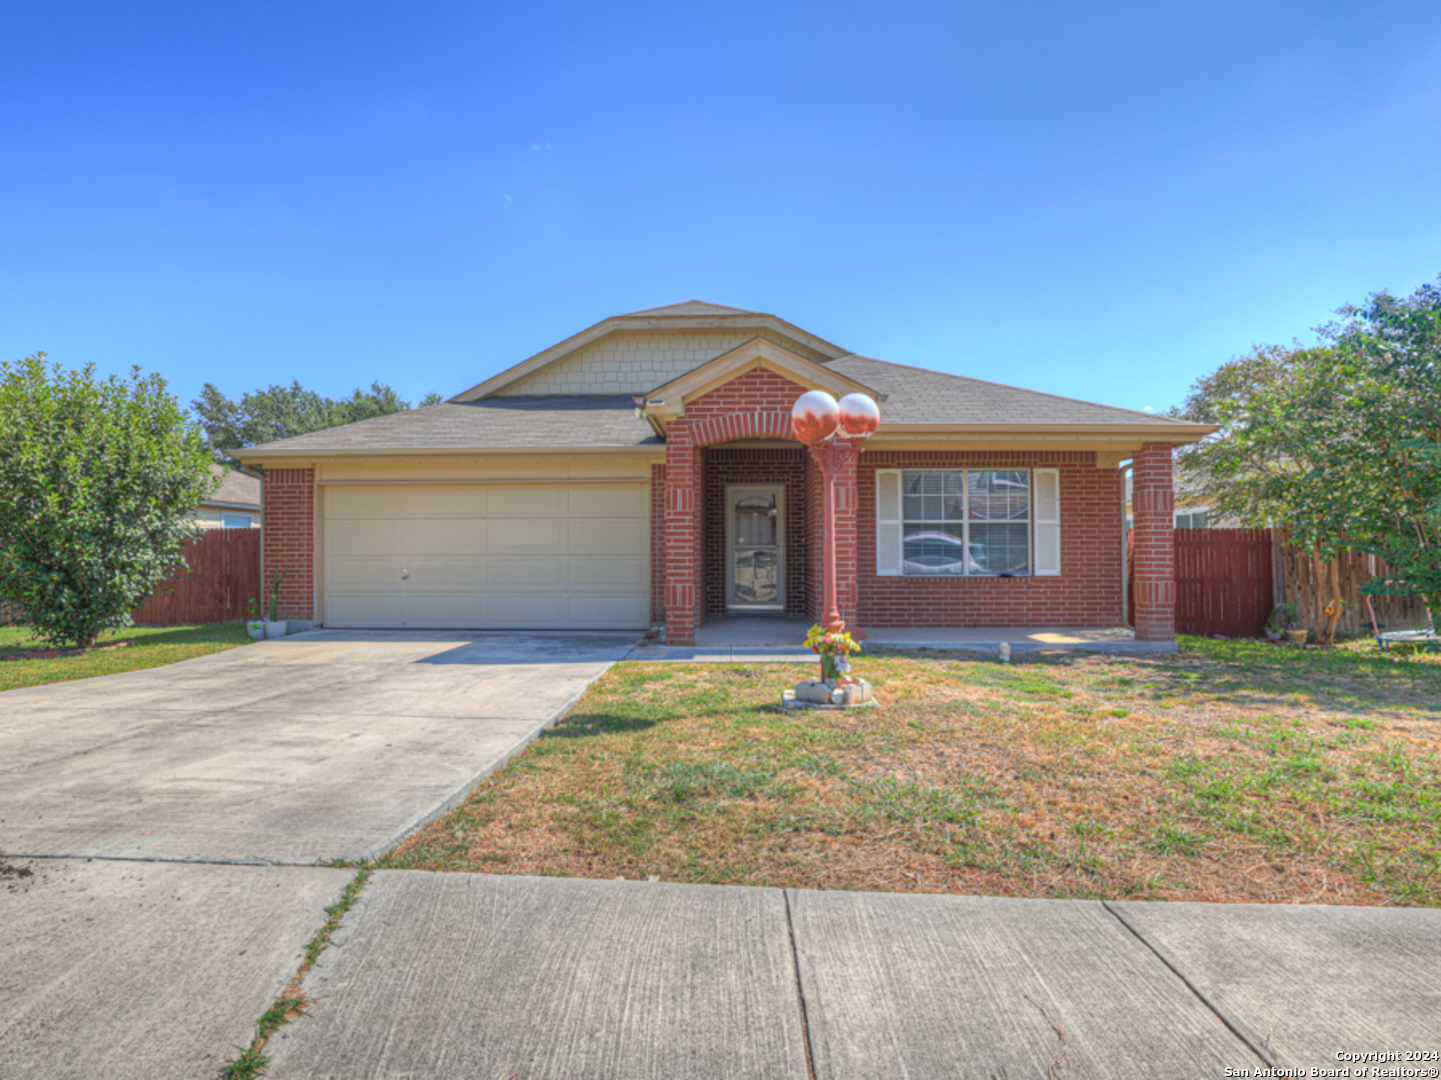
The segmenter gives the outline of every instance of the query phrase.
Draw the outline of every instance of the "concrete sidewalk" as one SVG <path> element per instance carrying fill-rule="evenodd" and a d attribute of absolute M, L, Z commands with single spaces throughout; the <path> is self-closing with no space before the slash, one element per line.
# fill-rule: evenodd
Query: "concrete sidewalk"
<path fill-rule="evenodd" d="M 1441 1016 L 1441 911 L 1082 902 L 848 893 L 390 871 L 376 875 L 306 983 L 314 1008 L 271 1040 L 272 1076 L 291 1078 L 655 1078 L 846 1078 L 1223 1076 L 1227 1068 L 1336 1066 L 1336 1050 L 1436 1048 L 1436 1017 Z"/>

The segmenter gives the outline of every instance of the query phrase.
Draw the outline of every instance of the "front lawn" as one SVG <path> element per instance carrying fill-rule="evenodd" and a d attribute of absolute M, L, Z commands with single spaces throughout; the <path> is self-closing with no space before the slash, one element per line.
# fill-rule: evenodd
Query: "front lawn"
<path fill-rule="evenodd" d="M 920 653 L 867 656 L 858 667 L 875 684 L 881 708 L 843 712 L 784 712 L 777 706 L 781 687 L 813 669 L 792 665 L 618 664 L 588 692 L 570 716 L 460 807 L 410 839 L 382 863 L 394 867 L 818 888 L 1057 897 L 1441 905 L 1441 660 L 1396 658 L 1361 645 L 1324 652 L 1251 643 L 1186 640 L 1178 655 L 1058 654 L 1004 664 L 966 654 Z"/>
<path fill-rule="evenodd" d="M 7 655 L 54 648 L 33 638 L 27 629 L 20 627 L 0 627 L 0 691 L 156 667 L 249 643 L 243 622 L 195 626 L 165 627 L 135 627 L 101 636 L 99 645 L 127 642 L 133 643 L 121 648 L 96 650 L 88 654 L 32 659 L 6 660 Z"/>

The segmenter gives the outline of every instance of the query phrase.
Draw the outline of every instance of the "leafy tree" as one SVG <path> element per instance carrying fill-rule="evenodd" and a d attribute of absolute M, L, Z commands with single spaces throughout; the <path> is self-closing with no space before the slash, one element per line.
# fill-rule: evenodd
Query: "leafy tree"
<path fill-rule="evenodd" d="M 1389 563 L 1389 573 L 1362 586 L 1366 594 L 1421 595 L 1435 618 L 1441 615 L 1441 288 L 1426 284 L 1408 298 L 1377 292 L 1364 305 L 1341 308 L 1342 319 L 1318 329 L 1322 344 L 1314 349 L 1258 350 L 1198 383 L 1181 414 L 1223 425 L 1217 435 L 1180 458 L 1180 475 L 1248 525 L 1281 520 L 1291 527 L 1293 538 L 1330 566 L 1333 603 L 1317 637 L 1329 643 L 1340 614 L 1334 554 L 1342 549 L 1374 554 Z"/>
<path fill-rule="evenodd" d="M 305 389 L 296 381 L 288 387 L 278 385 L 244 394 L 238 402 L 226 397 L 212 384 L 206 383 L 192 406 L 200 418 L 210 445 L 221 459 L 225 458 L 223 451 L 260 444 L 407 410 L 411 407 L 387 384 L 373 382 L 368 392 L 358 389 L 348 398 L 332 399 Z M 423 400 L 422 405 L 434 404 L 444 399 L 432 392 Z"/>
<path fill-rule="evenodd" d="M 91 647 L 101 632 L 130 625 L 130 611 L 145 601 L 160 583 L 184 566 L 182 544 L 194 533 L 193 511 L 216 487 L 203 434 L 186 416 L 160 376 L 133 369 L 128 377 L 97 380 L 93 365 L 72 372 L 46 362 L 43 352 L 22 360 L 0 364 L 0 595 L 19 609 L 23 621 L 49 642 Z"/>

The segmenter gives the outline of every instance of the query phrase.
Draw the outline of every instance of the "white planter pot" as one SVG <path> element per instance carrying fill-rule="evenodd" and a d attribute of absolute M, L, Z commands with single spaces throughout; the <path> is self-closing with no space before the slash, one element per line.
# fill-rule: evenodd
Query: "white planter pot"
<path fill-rule="evenodd" d="M 266 639 L 278 639 L 285 637 L 287 626 L 287 622 L 283 620 L 275 621 L 266 620 L 264 624 L 264 635 Z"/>
<path fill-rule="evenodd" d="M 251 620 L 246 623 L 246 629 L 249 637 L 253 640 L 259 640 L 263 639 L 265 635 L 264 630 L 265 624 L 263 620 Z"/>
<path fill-rule="evenodd" d="M 1278 642 L 1283 640 L 1285 631 L 1281 629 L 1276 629 L 1268 626 L 1264 628 L 1266 637 L 1273 642 Z"/>

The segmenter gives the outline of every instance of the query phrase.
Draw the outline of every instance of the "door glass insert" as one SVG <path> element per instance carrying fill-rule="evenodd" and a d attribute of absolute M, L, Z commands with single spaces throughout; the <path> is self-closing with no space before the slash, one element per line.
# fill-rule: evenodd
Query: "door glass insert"
<path fill-rule="evenodd" d="M 734 605 L 776 605 L 781 602 L 780 581 L 781 562 L 778 497 L 776 493 L 748 493 L 735 496 L 733 504 L 733 549 L 732 592 L 730 603 Z"/>

